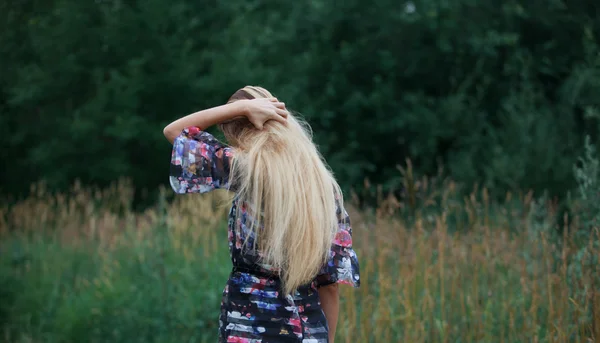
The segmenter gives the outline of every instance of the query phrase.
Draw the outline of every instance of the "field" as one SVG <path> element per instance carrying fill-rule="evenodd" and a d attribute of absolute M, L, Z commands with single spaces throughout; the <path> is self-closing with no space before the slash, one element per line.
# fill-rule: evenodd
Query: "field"
<path fill-rule="evenodd" d="M 600 288 L 598 264 L 600 232 L 595 228 L 584 242 L 577 238 L 577 220 L 556 224 L 556 207 L 552 202 L 536 200 L 530 193 L 508 195 L 504 201 L 491 201 L 485 189 L 474 189 L 469 197 L 461 197 L 452 181 L 435 183 L 424 178 L 406 183 L 406 196 L 400 199 L 380 196 L 377 210 L 358 210 L 347 201 L 353 224 L 355 245 L 361 265 L 362 288 L 341 287 L 343 298 L 336 342 L 600 342 Z M 133 188 L 123 180 L 104 190 L 89 189 L 75 185 L 68 194 L 48 194 L 42 185 L 33 186 L 30 198 L 1 209 L 0 242 L 0 342 L 215 342 L 221 291 L 231 267 L 227 249 L 225 220 L 228 198 L 225 193 L 172 197 L 166 189 L 156 205 L 141 213 L 131 210 Z"/>

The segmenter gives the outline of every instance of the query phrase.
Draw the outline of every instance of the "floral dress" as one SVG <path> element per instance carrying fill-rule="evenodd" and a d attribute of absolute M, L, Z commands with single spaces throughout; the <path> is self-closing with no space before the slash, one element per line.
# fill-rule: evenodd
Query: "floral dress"
<path fill-rule="evenodd" d="M 229 247 L 233 268 L 223 292 L 219 322 L 219 342 L 260 343 L 280 343 L 285 342 L 324 343 L 328 342 L 328 326 L 320 304 L 318 287 L 334 283 L 348 284 L 355 287 L 359 286 L 359 267 L 356 254 L 352 247 L 352 231 L 347 213 L 341 209 L 337 199 L 338 231 L 332 244 L 328 261 L 311 283 L 300 287 L 292 295 L 284 295 L 281 291 L 281 282 L 276 271 L 269 266 L 259 262 L 260 251 L 253 250 L 252 218 L 247 210 L 249 205 L 234 197 L 228 220 L 228 233 Z M 175 193 L 203 193 L 216 189 L 235 190 L 229 181 L 230 164 L 234 152 L 231 148 L 220 142 L 211 135 L 195 127 L 189 127 L 184 130 L 174 143 L 172 154 L 170 172 L 170 183 Z M 236 216 L 238 206 L 240 214 Z M 242 244 L 248 238 L 248 244 Z"/>

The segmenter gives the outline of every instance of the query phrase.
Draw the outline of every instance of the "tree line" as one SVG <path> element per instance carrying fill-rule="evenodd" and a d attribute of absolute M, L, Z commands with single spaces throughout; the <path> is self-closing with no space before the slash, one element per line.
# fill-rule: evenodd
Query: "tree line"
<path fill-rule="evenodd" d="M 583 150 L 584 137 L 589 136 L 596 143 L 600 126 L 600 4 L 594 1 L 467 0 L 365 1 L 189 0 L 156 0 L 134 1 L 22 0 L 0 3 L 0 90 L 1 192 L 15 195 L 27 190 L 30 183 L 44 178 L 52 188 L 67 188 L 76 178 L 87 184 L 104 185 L 120 177 L 130 177 L 137 188 L 153 189 L 167 182 L 170 148 L 160 130 L 171 120 L 200 109 L 224 103 L 231 93 L 247 84 L 265 86 L 308 120 L 314 131 L 315 141 L 346 190 L 360 184 L 366 178 L 391 190 L 399 187 L 401 175 L 396 167 L 409 157 L 419 173 L 434 173 L 441 163 L 450 177 L 463 183 L 479 183 L 493 190 L 530 189 L 561 195 L 575 186 L 573 167 Z"/>

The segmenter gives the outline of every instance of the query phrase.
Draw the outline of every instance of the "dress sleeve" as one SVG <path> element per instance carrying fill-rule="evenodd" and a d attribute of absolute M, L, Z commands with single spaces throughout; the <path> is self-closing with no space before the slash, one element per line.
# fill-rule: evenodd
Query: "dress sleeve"
<path fill-rule="evenodd" d="M 179 194 L 190 193 L 204 193 L 216 189 L 230 189 L 230 183 L 229 177 L 230 169 L 230 164 L 233 157 L 233 152 L 231 148 L 217 140 L 214 136 L 195 127 L 189 127 L 184 129 L 180 135 L 174 141 L 171 159 L 170 170 L 170 184 L 174 191 Z"/>
<path fill-rule="evenodd" d="M 324 286 L 335 283 L 347 284 L 356 287 L 360 287 L 359 263 L 355 252 L 352 247 L 352 230 L 348 213 L 341 207 L 338 198 L 337 203 L 338 229 L 332 244 L 328 260 L 319 273 L 315 280 L 317 287 Z"/>

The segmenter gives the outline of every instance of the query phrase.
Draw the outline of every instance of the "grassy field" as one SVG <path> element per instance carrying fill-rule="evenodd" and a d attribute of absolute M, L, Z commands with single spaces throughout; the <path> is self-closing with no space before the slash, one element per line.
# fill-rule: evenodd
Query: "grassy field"
<path fill-rule="evenodd" d="M 536 202 L 531 195 L 509 195 L 502 206 L 489 201 L 486 190 L 474 190 L 470 197 L 458 197 L 455 185 L 448 181 L 435 190 L 425 178 L 408 184 L 406 198 L 400 199 L 379 197 L 377 211 L 360 211 L 348 206 L 353 222 L 355 245 L 361 265 L 362 287 L 356 290 L 342 286 L 341 313 L 336 342 L 600 342 L 599 231 L 593 231 L 588 241 L 576 240 L 577 223 L 556 227 L 555 208 L 551 203 Z M 133 190 L 127 182 L 121 182 L 106 190 L 92 190 L 76 186 L 67 194 L 49 195 L 41 185 L 32 188 L 32 195 L 24 201 L 1 209 L 0 222 L 0 322 L 0 341 L 11 342 L 215 342 L 221 292 L 231 267 L 227 249 L 225 222 L 228 198 L 224 193 L 176 197 L 172 202 L 163 201 L 142 213 L 131 211 Z"/>

